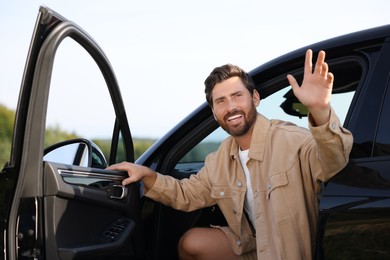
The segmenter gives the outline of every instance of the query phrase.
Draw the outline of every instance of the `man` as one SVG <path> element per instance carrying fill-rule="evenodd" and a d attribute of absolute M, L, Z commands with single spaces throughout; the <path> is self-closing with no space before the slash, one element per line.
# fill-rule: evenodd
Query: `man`
<path fill-rule="evenodd" d="M 128 172 L 129 177 L 123 181 L 124 185 L 138 181 L 144 182 L 146 196 L 178 209 L 187 211 L 218 204 L 226 219 L 229 227 L 193 228 L 185 233 L 179 243 L 179 256 L 183 259 L 312 259 L 317 229 L 318 205 L 317 195 L 323 183 L 340 171 L 347 164 L 353 140 L 351 133 L 342 127 L 330 104 L 330 100 L 333 84 L 333 75 L 328 70 L 324 52 L 320 50 L 314 70 L 312 68 L 312 50 L 307 50 L 304 68 L 304 79 L 300 87 L 292 75 L 287 76 L 295 95 L 309 110 L 309 131 L 286 122 L 275 120 L 269 120 L 257 113 L 256 108 L 260 102 L 260 96 L 254 87 L 254 83 L 245 72 L 236 66 L 226 65 L 214 69 L 205 82 L 206 98 L 217 121 L 231 136 L 223 141 L 218 151 L 207 156 L 204 167 L 195 175 L 180 181 L 168 176 L 163 176 L 146 167 L 128 163 L 121 163 L 108 167 L 113 170 L 124 170 Z"/>

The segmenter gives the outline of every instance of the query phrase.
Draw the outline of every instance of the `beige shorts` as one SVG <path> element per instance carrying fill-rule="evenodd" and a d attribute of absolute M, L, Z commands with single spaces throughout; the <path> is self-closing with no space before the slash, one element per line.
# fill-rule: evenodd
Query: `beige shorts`
<path fill-rule="evenodd" d="M 254 250 L 239 256 L 239 259 L 242 260 L 257 260 L 257 254 L 256 250 Z"/>
<path fill-rule="evenodd" d="M 252 239 L 251 237 L 249 244 L 246 245 L 253 249 L 250 249 L 250 251 L 238 256 L 240 260 L 257 260 L 256 242 L 256 238 L 254 236 Z M 225 226 L 213 226 L 213 225 L 210 227 L 215 228 L 222 230 L 227 237 L 230 242 L 230 243 L 234 245 L 236 240 L 237 240 L 237 238 L 229 227 Z M 235 249 L 233 245 L 233 252 L 234 250 L 236 253 L 237 248 L 236 247 Z"/>

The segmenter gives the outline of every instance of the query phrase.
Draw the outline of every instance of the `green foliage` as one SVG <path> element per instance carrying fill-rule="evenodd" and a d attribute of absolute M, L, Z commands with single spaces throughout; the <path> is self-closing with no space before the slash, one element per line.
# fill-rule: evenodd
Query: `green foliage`
<path fill-rule="evenodd" d="M 48 127 L 45 132 L 45 140 L 44 147 L 47 147 L 54 144 L 59 142 L 76 138 L 78 138 L 77 134 L 75 133 L 69 133 L 60 129 L 61 128 L 57 125 L 53 127 Z"/>
<path fill-rule="evenodd" d="M 220 142 L 203 142 L 201 143 L 200 143 L 188 152 L 180 161 L 181 162 L 200 162 L 204 161 L 207 155 L 217 150 L 220 144 Z"/>
<path fill-rule="evenodd" d="M 10 158 L 11 145 L 15 115 L 15 112 L 0 104 L 0 170 Z M 219 143 L 207 142 L 209 143 L 201 143 L 189 151 L 186 156 L 180 162 L 188 162 L 203 161 L 207 154 L 218 149 Z M 80 137 L 75 133 L 70 133 L 63 130 L 62 131 L 59 125 L 46 128 L 45 137 L 45 147 L 52 145 L 61 141 L 73 139 Z M 134 150 L 134 156 L 136 160 L 138 158 L 157 140 L 144 138 L 133 138 Z M 95 139 L 91 141 L 96 143 L 108 160 L 110 158 L 111 139 Z M 125 160 L 124 149 L 123 144 L 118 147 L 118 153 L 115 162 L 121 162 Z"/>
<path fill-rule="evenodd" d="M 0 167 L 1 169 L 10 158 L 11 147 L 13 131 L 15 116 L 15 112 L 9 109 L 2 105 L 0 105 Z M 61 141 L 76 138 L 78 136 L 74 133 L 69 133 L 65 131 L 61 130 L 59 126 L 50 127 L 46 129 L 45 138 L 45 147 L 56 143 Z"/>
<path fill-rule="evenodd" d="M 0 140 L 6 139 L 7 138 L 12 137 L 13 126 L 14 124 L 15 112 L 9 109 L 2 105 L 0 105 Z"/>
<path fill-rule="evenodd" d="M 133 140 L 134 150 L 134 154 L 135 160 L 141 156 L 155 141 L 156 140 L 150 139 L 144 139 L 134 138 Z M 111 144 L 111 140 L 105 139 L 94 139 L 93 141 L 101 150 L 107 159 L 108 159 L 110 154 L 109 155 Z M 124 148 L 122 147 L 118 147 L 118 156 L 117 154 L 116 162 L 120 162 L 125 161 Z"/>
<path fill-rule="evenodd" d="M 0 105 L 0 170 L 10 158 L 10 155 L 12 138 L 15 116 L 15 112 L 9 109 L 2 105 Z M 79 137 L 75 132 L 70 133 L 60 129 L 60 126 L 56 125 L 57 126 L 49 127 L 47 128 L 45 134 L 45 142 L 44 146 L 47 147 L 56 143 L 66 140 L 74 139 Z M 156 140 L 150 139 L 140 139 L 134 138 L 134 155 L 136 159 L 144 153 Z M 111 146 L 111 140 L 107 139 L 96 139 L 92 141 L 98 145 L 108 160 Z M 118 162 L 125 161 L 124 150 L 123 146 L 118 148 L 119 151 L 116 160 Z"/>
<path fill-rule="evenodd" d="M 133 142 L 134 142 L 134 153 L 135 159 L 139 158 L 156 140 L 150 139 L 139 139 L 135 138 Z"/>
<path fill-rule="evenodd" d="M 9 159 L 10 155 L 11 145 L 12 140 L 13 128 L 15 116 L 15 112 L 9 109 L 2 105 L 0 105 L 0 168 L 2 168 Z"/>
<path fill-rule="evenodd" d="M 107 160 L 109 159 L 111 143 L 111 140 L 109 139 L 93 139 L 92 141 L 100 148 L 104 155 Z"/>

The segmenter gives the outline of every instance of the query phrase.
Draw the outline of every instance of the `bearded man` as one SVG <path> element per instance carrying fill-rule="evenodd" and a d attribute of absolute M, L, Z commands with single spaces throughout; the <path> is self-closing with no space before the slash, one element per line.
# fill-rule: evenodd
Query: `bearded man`
<path fill-rule="evenodd" d="M 260 102 L 260 94 L 256 91 L 254 83 L 247 73 L 238 67 L 228 64 L 214 69 L 205 81 L 206 99 L 212 110 L 215 119 L 230 136 L 222 142 L 218 150 L 207 156 L 204 167 L 196 174 L 187 179 L 177 180 L 170 176 L 162 175 L 146 167 L 126 162 L 113 165 L 107 169 L 127 171 L 129 177 L 123 181 L 124 185 L 139 181 L 143 182 L 146 196 L 176 209 L 190 211 L 218 204 L 229 226 L 215 226 L 208 228 L 192 228 L 185 233 L 179 243 L 179 258 L 184 259 L 312 259 L 314 254 L 318 214 L 317 194 L 323 184 L 346 166 L 353 143 L 352 134 L 341 125 L 330 103 L 334 77 L 328 70 L 324 51 L 320 51 L 313 71 L 312 64 L 312 50 L 307 50 L 304 68 L 304 77 L 301 87 L 292 75 L 286 75 L 295 95 L 308 109 L 309 129 L 305 129 L 284 121 L 268 119 L 255 111 Z"/>

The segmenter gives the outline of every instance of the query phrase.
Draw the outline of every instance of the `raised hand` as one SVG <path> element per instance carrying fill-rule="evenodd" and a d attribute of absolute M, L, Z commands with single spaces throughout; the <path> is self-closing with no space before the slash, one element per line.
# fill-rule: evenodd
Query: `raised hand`
<path fill-rule="evenodd" d="M 299 86 L 295 78 L 291 75 L 286 75 L 296 97 L 299 99 L 301 103 L 307 107 L 313 118 L 316 125 L 321 125 L 328 122 L 330 113 L 330 102 L 332 91 L 334 77 L 332 73 L 328 71 L 328 65 L 325 61 L 325 52 L 320 50 L 313 72 L 312 61 L 312 50 L 308 49 L 306 53 L 304 68 L 304 75 L 302 85 Z"/>

